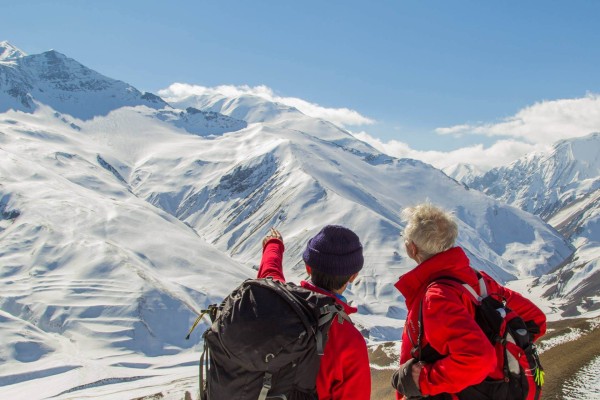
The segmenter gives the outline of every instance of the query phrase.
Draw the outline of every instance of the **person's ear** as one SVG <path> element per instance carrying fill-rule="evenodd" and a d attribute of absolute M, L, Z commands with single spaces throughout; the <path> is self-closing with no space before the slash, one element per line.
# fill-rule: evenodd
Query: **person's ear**
<path fill-rule="evenodd" d="M 416 259 L 416 257 L 418 253 L 418 249 L 416 245 L 415 245 L 413 241 L 407 241 L 406 245 L 406 249 L 408 256 L 412 259 Z"/>
<path fill-rule="evenodd" d="M 358 272 L 354 274 L 350 277 L 349 282 L 351 283 L 355 282 L 354 281 L 358 276 Z"/>
<path fill-rule="evenodd" d="M 307 265 L 305 265 L 306 271 L 309 276 L 312 274 L 311 267 L 310 267 Z"/>

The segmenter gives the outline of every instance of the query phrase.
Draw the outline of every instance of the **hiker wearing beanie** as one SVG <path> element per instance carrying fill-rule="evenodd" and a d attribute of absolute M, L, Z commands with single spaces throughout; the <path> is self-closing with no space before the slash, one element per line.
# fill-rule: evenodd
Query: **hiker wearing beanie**
<path fill-rule="evenodd" d="M 329 330 L 328 337 L 317 378 L 317 391 L 319 400 L 370 400 L 371 384 L 370 369 L 366 344 L 365 340 L 353 324 L 345 320 L 339 321 L 336 317 Z M 306 270 L 310 276 L 309 280 L 300 282 L 302 287 L 335 298 L 337 304 L 341 305 L 348 316 L 358 310 L 348 304 L 342 294 L 349 283 L 355 280 L 364 263 L 361 244 L 357 235 L 349 229 L 341 226 L 328 225 L 309 241 L 303 254 Z M 263 253 L 257 278 L 270 278 L 285 282 L 282 264 L 284 249 L 283 239 L 277 230 L 272 229 L 263 241 Z"/>
<path fill-rule="evenodd" d="M 525 339 L 532 342 L 545 333 L 546 319 L 542 311 L 529 300 L 518 293 L 504 287 L 483 272 L 473 269 L 463 249 L 454 245 L 458 234 L 458 226 L 451 214 L 428 203 L 404 210 L 403 215 L 407 223 L 403 234 L 407 255 L 419 265 L 401 276 L 395 286 L 404 296 L 408 313 L 403 331 L 400 353 L 400 367 L 392 377 L 392 386 L 397 390 L 396 399 L 418 399 L 426 397 L 433 400 L 468 399 L 507 399 L 534 398 L 532 386 L 527 398 L 513 386 L 514 370 L 504 363 L 509 355 L 502 350 L 507 341 L 505 336 L 494 336 L 494 344 L 479 324 L 481 313 L 488 311 L 485 305 L 492 304 L 493 308 L 485 317 L 495 314 L 505 326 L 519 319 L 523 324 Z M 522 351 L 519 347 L 518 354 L 525 354 L 528 350 Z M 531 378 L 531 374 L 524 374 L 523 379 Z M 522 349 L 531 349 L 531 344 Z"/>

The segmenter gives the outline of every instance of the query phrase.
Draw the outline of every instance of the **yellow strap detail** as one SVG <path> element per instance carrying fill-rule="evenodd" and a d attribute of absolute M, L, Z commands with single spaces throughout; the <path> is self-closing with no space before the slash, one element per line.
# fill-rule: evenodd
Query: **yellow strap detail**
<path fill-rule="evenodd" d="M 534 376 L 534 380 L 537 385 L 541 387 L 542 386 L 543 386 L 545 379 L 545 373 L 542 369 L 538 368 L 536 368 Z"/>
<path fill-rule="evenodd" d="M 186 337 L 186 340 L 189 340 L 191 334 L 198 324 L 202 318 L 203 316 L 207 314 L 209 310 L 202 310 L 202 313 L 199 315 L 190 329 Z"/>

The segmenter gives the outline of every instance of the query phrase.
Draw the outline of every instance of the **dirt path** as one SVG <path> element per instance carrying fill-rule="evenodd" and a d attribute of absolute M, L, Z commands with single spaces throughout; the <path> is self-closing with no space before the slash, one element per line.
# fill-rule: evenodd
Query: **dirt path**
<path fill-rule="evenodd" d="M 391 386 L 391 377 L 394 371 L 389 369 L 381 370 L 377 370 L 371 369 L 372 377 L 372 383 L 371 400 L 395 400 L 395 390 Z"/>
<path fill-rule="evenodd" d="M 543 338 L 543 342 L 547 342 L 569 333 L 575 329 L 581 331 L 581 336 L 575 340 L 564 342 L 541 353 L 540 358 L 546 374 L 542 397 L 543 400 L 562 400 L 564 396 L 562 392 L 563 385 L 574 377 L 576 373 L 600 355 L 600 326 L 591 325 L 589 320 L 581 319 L 568 319 L 549 323 L 549 333 Z M 372 400 L 395 400 L 394 391 L 391 387 L 390 383 L 393 370 L 389 369 L 372 369 Z M 371 353 L 371 362 L 380 365 L 389 365 L 393 363 L 392 359 L 383 357 L 381 351 L 376 350 Z"/>
<path fill-rule="evenodd" d="M 593 360 L 596 356 L 600 355 L 600 328 L 591 330 L 589 322 L 585 320 L 566 320 L 549 324 L 549 327 L 555 329 L 543 339 L 548 340 L 559 335 L 569 333 L 572 328 L 581 329 L 583 333 L 583 336 L 573 341 L 567 342 L 547 350 L 539 356 L 546 373 L 542 397 L 545 400 L 563 399 L 562 388 L 565 382 L 573 378 L 578 371 Z"/>

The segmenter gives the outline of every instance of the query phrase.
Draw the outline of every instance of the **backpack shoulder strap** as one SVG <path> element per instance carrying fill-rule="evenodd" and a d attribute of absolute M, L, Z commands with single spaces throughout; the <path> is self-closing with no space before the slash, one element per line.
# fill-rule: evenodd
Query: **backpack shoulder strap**
<path fill-rule="evenodd" d="M 337 314 L 338 319 L 338 323 L 342 324 L 345 320 L 352 324 L 352 322 L 350 318 L 340 305 L 333 303 L 320 307 L 319 311 L 320 315 L 318 322 L 318 326 L 316 331 L 317 351 L 318 355 L 324 355 L 324 347 L 326 339 L 326 331 L 325 335 L 322 329 L 325 327 L 329 328 L 329 325 Z"/>
<path fill-rule="evenodd" d="M 483 276 L 479 275 L 478 273 L 479 278 L 478 280 L 479 284 L 480 294 L 477 294 L 477 293 L 471 286 L 466 283 L 461 284 L 475 299 L 477 303 L 481 302 L 481 300 L 482 300 L 488 296 L 487 289 Z"/>
<path fill-rule="evenodd" d="M 482 274 L 477 271 L 475 271 L 477 275 L 478 279 L 479 287 L 479 294 L 468 284 L 457 278 L 450 276 L 443 276 L 436 279 L 429 284 L 430 285 L 434 283 L 442 283 L 439 281 L 448 280 L 460 283 L 466 290 L 470 293 L 477 303 L 481 302 L 482 299 L 488 296 L 487 287 L 484 279 Z"/>

